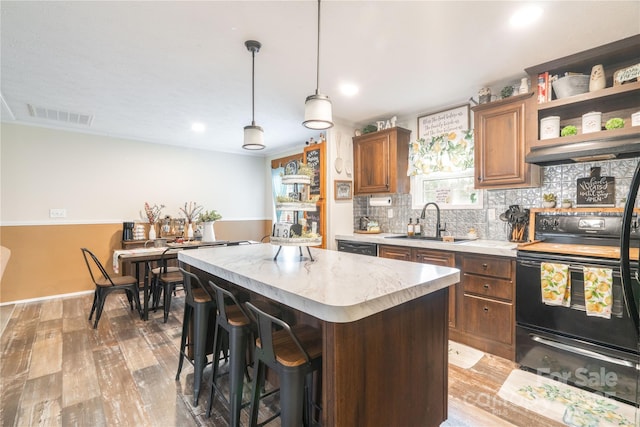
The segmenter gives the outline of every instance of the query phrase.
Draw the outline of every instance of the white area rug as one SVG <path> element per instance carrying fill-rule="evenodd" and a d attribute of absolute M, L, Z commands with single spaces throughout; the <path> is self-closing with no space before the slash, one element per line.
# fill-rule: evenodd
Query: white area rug
<path fill-rule="evenodd" d="M 501 398 L 551 419 L 570 426 L 609 427 L 614 426 L 635 427 L 636 411 L 634 407 L 614 400 L 567 385 L 555 380 L 517 369 L 512 371 L 498 393 Z"/>
<path fill-rule="evenodd" d="M 448 350 L 449 363 L 451 363 L 463 369 L 468 369 L 472 367 L 484 356 L 483 352 L 468 346 L 453 341 L 449 341 Z"/>

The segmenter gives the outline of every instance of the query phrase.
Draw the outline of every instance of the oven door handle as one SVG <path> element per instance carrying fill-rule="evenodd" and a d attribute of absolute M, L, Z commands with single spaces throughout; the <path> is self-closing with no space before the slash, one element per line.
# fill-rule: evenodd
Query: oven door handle
<path fill-rule="evenodd" d="M 627 360 L 617 358 L 608 356 L 589 350 L 576 347 L 544 338 L 531 334 L 531 339 L 542 344 L 584 356 L 586 356 L 607 362 L 623 366 L 634 368 L 638 371 L 640 371 L 640 365 Z"/>

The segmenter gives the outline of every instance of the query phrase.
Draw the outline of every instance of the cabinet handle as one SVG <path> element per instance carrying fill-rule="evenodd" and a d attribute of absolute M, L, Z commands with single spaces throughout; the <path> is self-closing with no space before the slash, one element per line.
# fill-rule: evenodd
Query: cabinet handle
<path fill-rule="evenodd" d="M 478 176 L 477 179 L 478 181 L 482 181 L 482 177 L 480 176 Z"/>
<path fill-rule="evenodd" d="M 490 285 L 486 283 L 483 285 L 484 290 L 485 288 L 487 291 L 490 287 Z"/>
<path fill-rule="evenodd" d="M 488 268 L 488 264 L 484 263 L 482 265 L 483 269 L 487 270 L 486 269 Z"/>
<path fill-rule="evenodd" d="M 484 308 L 483 306 L 483 311 L 485 312 L 489 312 L 489 308 L 485 306 Z"/>

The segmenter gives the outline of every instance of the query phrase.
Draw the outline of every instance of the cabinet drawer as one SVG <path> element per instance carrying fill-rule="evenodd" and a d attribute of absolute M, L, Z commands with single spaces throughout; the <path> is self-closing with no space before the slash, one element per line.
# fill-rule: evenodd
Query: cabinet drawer
<path fill-rule="evenodd" d="M 380 257 L 393 259 L 400 260 L 412 261 L 412 255 L 411 248 L 407 247 L 394 246 L 390 245 L 380 245 L 378 248 L 378 256 Z"/>
<path fill-rule="evenodd" d="M 467 333 L 486 338 L 509 345 L 513 344 L 513 308 L 512 304 L 495 301 L 473 296 L 464 295 L 464 320 L 465 330 Z"/>
<path fill-rule="evenodd" d="M 465 255 L 462 261 L 462 270 L 466 273 L 470 273 L 509 279 L 512 277 L 512 260 L 507 258 L 489 257 Z"/>
<path fill-rule="evenodd" d="M 513 299 L 513 282 L 508 279 L 500 279 L 466 274 L 465 272 L 463 280 L 465 293 L 470 293 L 486 297 L 490 297 L 502 299 L 511 302 Z"/>

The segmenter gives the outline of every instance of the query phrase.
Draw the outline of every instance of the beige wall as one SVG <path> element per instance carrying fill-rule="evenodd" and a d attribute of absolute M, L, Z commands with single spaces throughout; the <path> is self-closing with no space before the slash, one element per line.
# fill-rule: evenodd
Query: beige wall
<path fill-rule="evenodd" d="M 271 215 L 267 208 L 269 200 L 264 177 L 264 158 L 174 147 L 135 141 L 2 123 L 0 143 L 0 244 L 10 249 L 11 254 L 0 283 L 0 303 L 92 289 L 79 248 L 85 246 L 96 252 L 101 261 L 110 265 L 113 250 L 120 248 L 122 221 L 141 221 L 140 216 L 145 201 L 166 206 L 162 213 L 177 217 L 179 207 L 190 201 L 196 201 L 207 209 L 216 209 L 224 218 L 215 224 L 216 238 L 223 240 L 259 239 L 270 233 Z M 67 218 L 53 219 L 48 217 L 50 208 L 66 208 Z"/>

